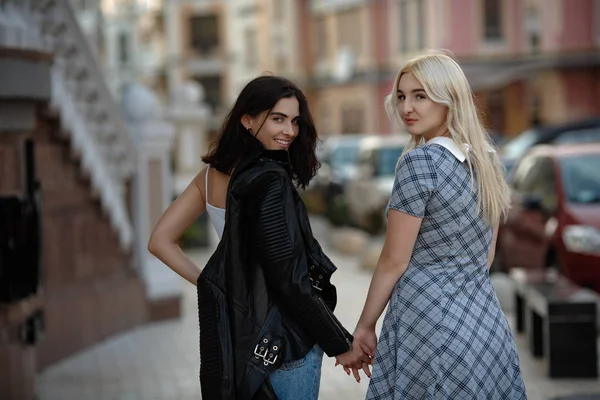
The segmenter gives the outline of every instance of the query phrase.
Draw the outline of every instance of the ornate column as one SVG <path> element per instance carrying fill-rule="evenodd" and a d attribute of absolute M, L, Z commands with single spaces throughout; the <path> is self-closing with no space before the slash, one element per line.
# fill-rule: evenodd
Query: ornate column
<path fill-rule="evenodd" d="M 149 315 L 152 320 L 176 317 L 180 315 L 181 278 L 147 251 L 147 245 L 151 232 L 161 215 L 172 201 L 173 185 L 171 166 L 171 155 L 173 139 L 173 126 L 165 121 L 156 95 L 141 85 L 133 85 L 124 93 L 124 106 L 137 149 L 136 171 L 134 179 L 132 196 L 135 233 L 135 257 L 146 286 L 146 293 L 149 305 Z"/>
<path fill-rule="evenodd" d="M 209 144 L 208 131 L 208 126 L 210 113 L 209 108 L 204 102 L 204 88 L 195 81 L 188 81 L 177 89 L 170 104 L 168 114 L 175 127 L 174 173 L 175 179 L 174 196 L 179 196 L 192 180 L 205 165 L 200 157 L 207 152 Z M 210 245 L 215 247 L 218 242 L 218 236 L 210 226 L 207 230 Z"/>

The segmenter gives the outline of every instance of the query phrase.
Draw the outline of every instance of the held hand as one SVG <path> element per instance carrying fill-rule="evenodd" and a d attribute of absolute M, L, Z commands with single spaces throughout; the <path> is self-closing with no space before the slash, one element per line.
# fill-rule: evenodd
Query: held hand
<path fill-rule="evenodd" d="M 357 326 L 353 334 L 354 338 L 353 347 L 356 346 L 360 347 L 363 352 L 370 356 L 371 365 L 374 361 L 374 358 L 376 353 L 377 341 L 377 336 L 375 332 L 375 327 L 367 327 Z"/>
<path fill-rule="evenodd" d="M 363 351 L 360 346 L 354 346 L 353 344 L 353 348 L 347 352 L 336 357 L 336 366 L 341 364 L 348 375 L 352 372 L 357 382 L 360 382 L 360 375 L 358 371 L 361 368 L 369 378 L 371 376 L 369 366 L 371 364 L 371 360 L 368 354 Z"/>

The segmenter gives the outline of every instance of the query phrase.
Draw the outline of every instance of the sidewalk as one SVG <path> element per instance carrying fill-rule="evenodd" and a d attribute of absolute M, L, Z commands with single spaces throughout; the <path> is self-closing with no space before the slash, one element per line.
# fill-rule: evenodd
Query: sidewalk
<path fill-rule="evenodd" d="M 40 375 L 38 381 L 39 400 L 175 400 L 200 399 L 197 306 L 195 288 L 182 282 L 184 296 L 181 320 L 149 324 L 112 338 L 49 368 Z M 596 394 L 592 397 L 564 398 L 570 400 L 600 400 L 600 380 L 550 380 L 545 377 L 543 362 L 532 358 L 522 337 L 518 337 L 517 341 L 524 377 L 530 400 L 546 400 L 568 395 L 585 394 Z M 340 269 L 332 278 L 338 289 L 338 306 L 335 313 L 349 330 L 353 329 L 363 305 L 370 281 L 370 274 L 360 269 L 355 258 L 347 257 L 327 249 L 327 253 Z M 334 359 L 324 358 L 320 400 L 364 400 L 369 379 L 363 379 L 359 385 L 344 373 L 340 367 L 334 368 Z M 323 240 L 327 237 L 327 229 L 319 219 L 313 219 L 314 234 Z M 210 255 L 209 251 L 191 253 L 198 265 L 203 265 Z M 496 291 L 503 292 L 507 290 L 506 285 L 499 284 Z M 498 293 L 504 296 L 508 293 Z"/>
<path fill-rule="evenodd" d="M 39 400 L 138 400 L 175 400 L 200 399 L 199 376 L 197 301 L 194 286 L 183 284 L 184 289 L 183 314 L 181 320 L 149 324 L 112 338 L 49 368 L 40 375 L 38 381 Z M 368 288 L 369 276 L 358 271 L 354 261 L 336 257 L 340 270 L 334 280 L 338 286 L 340 302 L 336 313 L 344 324 L 352 330 Z M 339 400 L 340 395 L 346 400 L 364 399 L 368 381 L 364 379 L 360 385 L 346 375 L 340 367 L 334 368 L 334 359 L 325 358 L 324 362 L 320 398 L 327 400 Z M 196 252 L 191 255 L 199 265 L 203 265 L 211 254 L 207 252 Z"/>

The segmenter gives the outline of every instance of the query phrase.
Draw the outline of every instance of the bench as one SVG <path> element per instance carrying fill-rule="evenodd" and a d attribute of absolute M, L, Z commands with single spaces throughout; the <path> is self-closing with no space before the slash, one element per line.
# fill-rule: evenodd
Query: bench
<path fill-rule="evenodd" d="M 516 328 L 517 333 L 525 333 L 529 347 L 534 357 L 546 357 L 548 366 L 548 375 L 552 378 L 575 377 L 598 377 L 597 305 L 600 298 L 596 292 L 578 286 L 557 273 L 512 268 L 510 273 L 515 290 Z"/>

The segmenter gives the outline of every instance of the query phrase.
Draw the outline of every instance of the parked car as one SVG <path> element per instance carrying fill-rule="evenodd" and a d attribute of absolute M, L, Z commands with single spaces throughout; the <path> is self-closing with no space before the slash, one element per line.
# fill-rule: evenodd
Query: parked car
<path fill-rule="evenodd" d="M 600 118 L 591 118 L 584 120 L 556 125 L 540 127 L 529 129 L 503 145 L 500 154 L 508 176 L 518 160 L 533 146 L 543 144 L 556 144 L 577 143 L 600 142 Z"/>
<path fill-rule="evenodd" d="M 509 180 L 513 194 L 512 205 L 507 222 L 501 228 L 498 235 L 497 254 L 501 268 L 507 270 L 512 267 L 535 268 L 553 267 L 580 286 L 589 287 L 600 292 L 600 143 L 596 144 L 549 146 L 535 147 L 519 162 Z"/>
<path fill-rule="evenodd" d="M 405 134 L 368 137 L 362 140 L 359 148 L 357 168 L 357 173 L 348 181 L 345 192 L 352 220 L 355 225 L 372 233 L 379 233 L 385 226 L 385 218 L 384 211 L 392 192 L 397 162 L 409 140 L 409 136 Z"/>
<path fill-rule="evenodd" d="M 305 193 L 311 203 L 315 205 L 311 211 L 321 212 L 331 217 L 332 222 L 341 224 L 345 223 L 347 211 L 343 210 L 347 207 L 343 202 L 343 195 L 347 181 L 355 175 L 357 170 L 358 152 L 360 141 L 368 135 L 362 134 L 345 134 L 328 137 L 319 145 L 317 154 L 322 165 Z"/>

